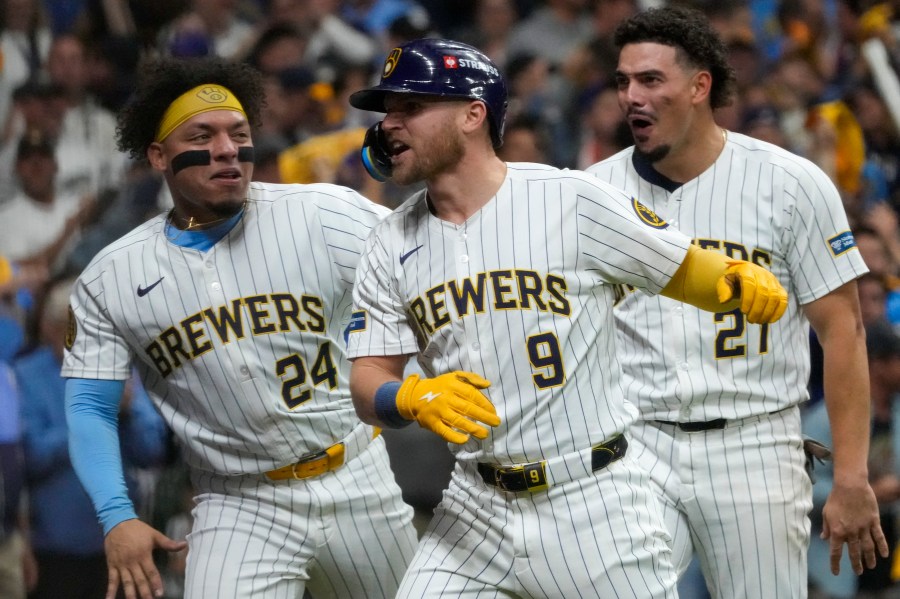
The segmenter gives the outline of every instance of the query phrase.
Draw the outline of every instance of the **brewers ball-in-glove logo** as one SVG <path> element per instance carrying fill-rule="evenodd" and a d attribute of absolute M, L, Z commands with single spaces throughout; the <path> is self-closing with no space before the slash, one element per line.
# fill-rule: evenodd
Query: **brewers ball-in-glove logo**
<path fill-rule="evenodd" d="M 64 344 L 67 350 L 71 351 L 75 341 L 77 332 L 77 326 L 75 314 L 71 306 L 68 306 L 68 314 L 67 325 L 65 333 Z"/>
<path fill-rule="evenodd" d="M 205 87 L 197 93 L 197 97 L 206 102 L 213 104 L 218 104 L 224 102 L 227 98 L 227 93 L 220 88 L 216 87 Z"/>
<path fill-rule="evenodd" d="M 640 220 L 649 226 L 658 229 L 663 229 L 669 225 L 651 210 L 639 202 L 636 198 L 632 198 L 632 205 L 636 213 Z"/>
<path fill-rule="evenodd" d="M 403 49 L 398 47 L 393 49 L 387 57 L 383 68 L 382 79 L 389 77 L 396 67 Z"/>

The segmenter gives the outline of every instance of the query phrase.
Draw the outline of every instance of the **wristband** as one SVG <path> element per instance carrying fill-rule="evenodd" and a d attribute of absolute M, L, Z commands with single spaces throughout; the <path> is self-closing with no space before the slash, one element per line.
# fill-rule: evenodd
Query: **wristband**
<path fill-rule="evenodd" d="M 405 418 L 401 415 L 397 407 L 396 400 L 397 394 L 401 386 L 401 382 L 396 381 L 385 383 L 378 388 L 374 397 L 374 404 L 376 416 L 386 427 L 398 429 L 409 425 L 412 421 Z"/>

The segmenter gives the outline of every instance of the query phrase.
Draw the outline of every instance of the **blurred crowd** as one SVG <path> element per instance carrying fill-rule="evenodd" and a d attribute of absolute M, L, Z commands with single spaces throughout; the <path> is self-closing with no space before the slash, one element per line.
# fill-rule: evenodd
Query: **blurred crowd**
<path fill-rule="evenodd" d="M 385 55 L 401 42 L 422 37 L 448 37 L 478 46 L 503 69 L 511 97 L 501 158 L 581 169 L 632 144 L 617 103 L 612 33 L 619 21 L 639 10 L 668 3 L 663 0 L 140 0 L 3 0 L 0 16 L 0 467 L 0 597 L 8 597 L 3 581 L 22 576 L 33 597 L 102 597 L 106 579 L 102 536 L 91 505 L 69 463 L 60 366 L 71 281 L 103 247 L 149 217 L 172 207 L 160 177 L 143 162 L 130 160 L 115 147 L 116 113 L 127 100 L 144 57 L 164 55 L 183 57 L 211 55 L 250 63 L 264 73 L 267 105 L 255 137 L 255 180 L 290 183 L 332 182 L 352 187 L 373 200 L 394 208 L 413 191 L 367 177 L 357 156 L 366 130 L 377 116 L 350 108 L 347 95 L 378 80 Z M 896 547 L 900 534 L 900 360 L 900 84 L 900 0 L 682 0 L 707 13 L 727 43 L 740 86 L 735 104 L 717 111 L 720 126 L 774 143 L 813 161 L 832 177 L 841 192 L 859 248 L 871 272 L 858 282 L 868 336 L 873 418 L 870 476 L 883 511 L 883 527 Z M 130 384 L 121 407 L 121 442 L 135 499 L 147 520 L 176 539 L 190 529 L 190 490 L 175 447 L 137 379 Z M 391 438 L 395 472 L 408 502 L 426 514 L 438 499 L 451 460 L 439 441 L 406 431 Z M 814 510 L 810 586 L 819 597 L 900 597 L 900 552 L 858 578 L 846 562 L 838 578 L 829 573 L 827 544 L 818 539 L 819 516 Z M 808 434 L 827 442 L 829 435 L 821 394 L 821 370 L 814 367 L 805 419 Z M 174 555 L 165 564 L 167 594 L 177 598 L 185 556 Z M 816 510 L 820 510 L 830 486 L 828 464 L 816 467 Z M 411 443 L 424 447 L 422 452 L 395 451 Z"/>

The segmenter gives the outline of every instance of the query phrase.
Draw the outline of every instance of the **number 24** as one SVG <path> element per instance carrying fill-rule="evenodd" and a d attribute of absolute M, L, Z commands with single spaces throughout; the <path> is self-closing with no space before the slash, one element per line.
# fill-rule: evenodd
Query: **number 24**
<path fill-rule="evenodd" d="M 292 354 L 280 359 L 276 363 L 276 373 L 282 380 L 282 397 L 287 407 L 292 410 L 312 398 L 312 390 L 306 383 L 309 377 L 314 387 L 327 382 L 329 390 L 336 388 L 338 383 L 338 375 L 331 353 L 331 344 L 327 342 L 322 344 L 319 348 L 311 369 L 307 370 L 306 363 L 303 357 L 296 353 Z"/>

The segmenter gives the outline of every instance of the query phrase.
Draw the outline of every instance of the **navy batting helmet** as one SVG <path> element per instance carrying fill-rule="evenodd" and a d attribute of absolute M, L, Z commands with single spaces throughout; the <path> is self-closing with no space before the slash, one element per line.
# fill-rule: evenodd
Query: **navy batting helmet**
<path fill-rule="evenodd" d="M 393 49 L 386 60 L 379 85 L 353 93 L 349 99 L 351 105 L 359 109 L 386 113 L 384 100 L 387 93 L 408 93 L 435 96 L 481 100 L 487 107 L 492 140 L 495 147 L 499 147 L 502 142 L 507 105 L 507 89 L 503 78 L 495 64 L 481 51 L 464 43 L 443 39 L 417 39 Z"/>

